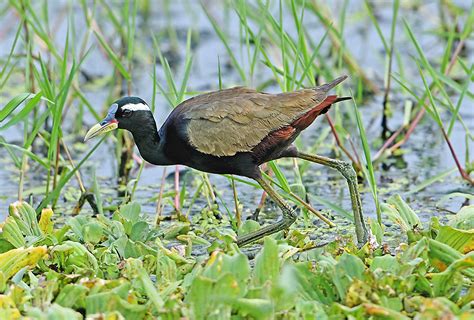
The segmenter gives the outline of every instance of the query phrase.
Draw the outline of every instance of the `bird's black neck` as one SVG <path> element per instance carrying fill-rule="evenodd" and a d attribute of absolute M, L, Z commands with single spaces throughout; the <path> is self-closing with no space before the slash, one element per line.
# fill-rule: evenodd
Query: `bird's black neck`
<path fill-rule="evenodd" d="M 150 116 L 139 124 L 141 125 L 136 127 L 131 130 L 129 130 L 132 134 L 135 142 L 143 159 L 152 164 L 159 165 L 169 165 L 173 164 L 165 155 L 163 151 L 163 144 L 160 136 L 157 130 L 157 125 L 150 111 Z"/>

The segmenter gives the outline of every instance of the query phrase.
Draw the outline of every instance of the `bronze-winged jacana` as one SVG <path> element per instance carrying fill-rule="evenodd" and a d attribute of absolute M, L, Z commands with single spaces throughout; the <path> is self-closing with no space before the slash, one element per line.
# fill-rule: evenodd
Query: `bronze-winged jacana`
<path fill-rule="evenodd" d="M 355 171 L 349 163 L 316 155 L 310 155 L 299 151 L 292 144 L 296 137 L 314 121 L 316 117 L 327 112 L 332 104 L 349 99 L 345 97 L 339 98 L 335 95 L 326 95 L 329 91 L 348 77 L 342 76 L 329 83 L 310 89 L 304 89 L 288 93 L 270 94 L 243 87 L 238 87 L 216 91 L 196 96 L 185 101 L 175 108 L 158 131 L 152 112 L 145 101 L 137 97 L 124 97 L 112 104 L 104 120 L 90 129 L 85 136 L 85 140 L 118 128 L 130 131 L 143 159 L 155 165 L 185 165 L 204 172 L 245 176 L 256 180 L 283 211 L 283 218 L 279 221 L 248 234 L 238 237 L 237 244 L 243 246 L 261 238 L 287 228 L 296 221 L 296 213 L 262 176 L 259 166 L 269 161 L 285 157 L 296 157 L 334 168 L 342 174 L 348 183 L 354 216 L 357 240 L 361 244 L 366 243 L 368 234 L 364 222 Z"/>

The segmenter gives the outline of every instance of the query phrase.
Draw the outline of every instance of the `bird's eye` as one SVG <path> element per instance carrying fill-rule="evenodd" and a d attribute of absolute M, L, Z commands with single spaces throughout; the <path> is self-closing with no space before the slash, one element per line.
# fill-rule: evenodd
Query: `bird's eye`
<path fill-rule="evenodd" d="M 126 109 L 124 109 L 123 112 L 123 117 L 130 117 L 132 113 L 132 110 Z"/>

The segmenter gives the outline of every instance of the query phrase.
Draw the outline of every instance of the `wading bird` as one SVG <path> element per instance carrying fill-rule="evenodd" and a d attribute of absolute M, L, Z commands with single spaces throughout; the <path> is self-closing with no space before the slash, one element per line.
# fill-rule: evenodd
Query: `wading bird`
<path fill-rule="evenodd" d="M 216 91 L 196 96 L 185 101 L 176 107 L 170 114 L 159 131 L 150 108 L 143 100 L 137 97 L 124 97 L 112 104 L 105 119 L 91 128 L 85 136 L 85 141 L 94 137 L 118 128 L 130 131 L 142 157 L 151 164 L 160 165 L 184 165 L 202 171 L 211 173 L 239 175 L 254 179 L 282 210 L 283 218 L 279 221 L 248 234 L 238 237 L 237 244 L 242 246 L 289 227 L 296 219 L 296 214 L 292 207 L 281 197 L 263 177 L 259 166 L 269 161 L 286 157 L 295 157 L 330 167 L 339 171 L 347 181 L 351 199 L 357 239 L 360 244 L 366 243 L 368 236 L 363 217 L 355 172 L 350 163 L 321 156 L 302 153 L 292 144 L 296 137 L 314 121 L 316 117 L 327 112 L 332 104 L 350 98 L 327 95 L 330 90 L 348 77 L 342 76 L 329 83 L 313 88 L 278 94 L 270 94 L 243 87 L 238 87 Z"/>

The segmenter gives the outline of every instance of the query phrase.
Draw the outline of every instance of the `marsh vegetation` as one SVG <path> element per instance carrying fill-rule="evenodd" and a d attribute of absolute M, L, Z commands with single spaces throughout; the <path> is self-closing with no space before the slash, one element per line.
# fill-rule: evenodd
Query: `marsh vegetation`
<path fill-rule="evenodd" d="M 163 318 L 216 319 L 409 318 L 473 317 L 474 293 L 474 211 L 472 146 L 474 140 L 473 45 L 474 8 L 470 1 L 309 1 L 169 1 L 129 0 L 35 1 L 21 0 L 0 3 L 0 63 L 0 192 L 0 318 L 77 319 Z M 351 206 L 345 180 L 334 171 L 298 160 L 280 160 L 269 163 L 266 172 L 274 187 L 299 213 L 298 221 L 288 230 L 241 249 L 234 244 L 235 238 L 279 218 L 279 210 L 253 181 L 235 176 L 207 174 L 183 167 L 154 167 L 141 160 L 130 135 L 123 130 L 86 144 L 82 141 L 87 128 L 102 119 L 111 103 L 125 94 L 144 97 L 160 124 L 175 105 L 192 96 L 212 90 L 242 85 L 270 92 L 290 91 L 323 83 L 346 73 L 351 78 L 336 90 L 339 95 L 352 96 L 354 100 L 333 106 L 330 112 L 319 119 L 294 142 L 302 150 L 351 162 L 358 175 L 364 212 L 373 237 L 362 249 L 355 244 Z M 246 219 L 260 210 L 260 222 Z"/>

